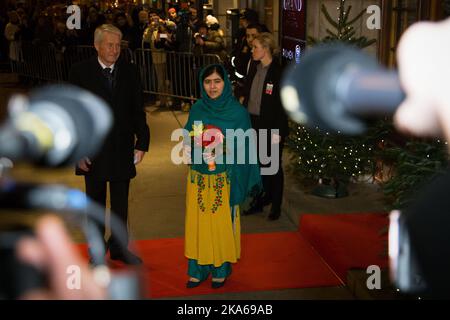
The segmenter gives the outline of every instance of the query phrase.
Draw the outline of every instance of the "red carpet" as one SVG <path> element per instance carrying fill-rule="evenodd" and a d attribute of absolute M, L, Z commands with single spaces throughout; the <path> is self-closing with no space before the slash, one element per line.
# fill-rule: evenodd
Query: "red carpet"
<path fill-rule="evenodd" d="M 382 234 L 381 230 L 388 225 L 388 216 L 383 214 L 357 213 L 355 214 L 319 215 L 305 214 L 301 216 L 300 225 L 300 232 L 304 237 L 315 249 L 338 275 L 342 279 L 346 282 L 347 271 L 352 268 L 361 268 L 365 269 L 371 265 L 377 265 L 382 268 L 387 267 L 388 263 L 387 250 L 387 234 Z"/>
<path fill-rule="evenodd" d="M 210 287 L 210 279 L 194 289 L 185 289 L 187 278 L 187 260 L 184 256 L 184 238 L 143 240 L 135 242 L 139 254 L 144 260 L 144 282 L 147 288 L 147 298 L 177 297 L 230 292 L 248 292 L 264 290 L 340 286 L 346 279 L 347 271 L 352 268 L 366 268 L 371 265 L 377 265 L 383 268 L 387 266 L 387 257 L 383 255 L 388 237 L 379 233 L 387 225 L 388 221 L 386 214 L 361 214 L 315 215 L 305 214 L 301 216 L 300 232 L 288 232 L 253 234 L 243 234 L 242 239 L 242 258 L 238 263 L 233 265 L 233 272 L 224 287 L 215 290 Z M 87 246 L 80 245 L 85 255 Z M 119 267 L 114 262 L 111 267 Z"/>
<path fill-rule="evenodd" d="M 343 284 L 298 232 L 282 232 L 278 233 L 250 234 L 242 235 L 242 258 L 238 263 L 233 265 L 233 273 L 227 280 L 226 285 L 219 289 L 212 289 L 210 278 L 195 289 L 186 289 L 185 284 L 188 278 L 187 273 L 187 260 L 184 256 L 184 238 L 171 239 L 144 240 L 135 242 L 140 255 L 144 261 L 144 269 L 148 290 L 147 298 L 159 298 L 231 292 L 249 292 L 253 291 L 331 286 L 339 286 Z"/>
<path fill-rule="evenodd" d="M 256 234 L 242 235 L 242 258 L 237 264 L 233 265 L 233 272 L 225 286 L 219 289 L 210 289 L 210 279 L 194 289 L 186 289 L 185 284 L 187 280 L 187 260 L 184 256 L 184 239 L 169 239 L 138 241 L 137 246 L 144 259 L 149 278 L 149 297 L 155 298 L 194 295 L 229 292 L 247 292 L 263 290 L 267 290 L 329 286 L 343 285 L 310 246 L 297 232 L 282 232 L 284 233 Z"/>

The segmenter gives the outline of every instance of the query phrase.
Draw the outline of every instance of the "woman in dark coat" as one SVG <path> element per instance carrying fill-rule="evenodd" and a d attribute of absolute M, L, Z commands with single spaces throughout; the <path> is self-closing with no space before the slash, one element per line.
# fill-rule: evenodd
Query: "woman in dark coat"
<path fill-rule="evenodd" d="M 267 138 L 262 137 L 260 133 L 258 137 L 258 158 L 260 163 L 263 183 L 265 193 L 256 198 L 251 208 L 242 214 L 246 215 L 261 212 L 265 205 L 272 204 L 271 212 L 269 216 L 269 220 L 276 220 L 280 217 L 283 192 L 284 178 L 281 159 L 285 140 L 289 132 L 287 116 L 282 105 L 280 98 L 280 80 L 282 72 L 281 67 L 273 56 L 275 49 L 275 42 L 273 36 L 269 33 L 265 32 L 258 35 L 252 42 L 252 57 L 254 61 L 248 75 L 244 91 L 244 95 L 241 99 L 249 112 L 251 118 L 252 126 L 258 133 L 262 129 L 267 129 Z M 268 164 L 262 161 L 260 152 L 263 142 L 267 147 L 268 152 L 267 156 L 272 160 Z M 278 148 L 279 152 L 278 155 L 274 152 Z"/>

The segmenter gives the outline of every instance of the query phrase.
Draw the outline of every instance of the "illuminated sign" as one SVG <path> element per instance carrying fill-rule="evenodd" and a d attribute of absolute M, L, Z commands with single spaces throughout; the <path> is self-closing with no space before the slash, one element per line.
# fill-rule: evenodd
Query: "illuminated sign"
<path fill-rule="evenodd" d="M 283 9 L 286 10 L 292 11 L 296 11 L 300 12 L 302 9 L 303 1 L 301 0 L 284 0 L 283 3 Z"/>
<path fill-rule="evenodd" d="M 292 61 L 299 63 L 302 55 L 306 47 L 306 0 L 283 0 L 282 17 L 282 32 L 281 37 L 282 55 L 285 60 Z"/>

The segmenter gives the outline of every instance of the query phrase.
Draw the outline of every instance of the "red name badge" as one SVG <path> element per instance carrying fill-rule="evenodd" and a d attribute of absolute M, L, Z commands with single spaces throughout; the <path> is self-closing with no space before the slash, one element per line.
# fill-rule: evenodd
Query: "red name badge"
<path fill-rule="evenodd" d="M 273 86 L 275 86 L 271 83 L 267 83 L 265 91 L 265 94 L 272 95 L 273 91 Z"/>

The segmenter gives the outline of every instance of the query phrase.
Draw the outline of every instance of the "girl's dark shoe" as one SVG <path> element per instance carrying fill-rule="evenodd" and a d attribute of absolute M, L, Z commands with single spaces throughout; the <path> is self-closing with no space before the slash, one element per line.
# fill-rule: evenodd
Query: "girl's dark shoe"
<path fill-rule="evenodd" d="M 269 215 L 268 218 L 268 220 L 275 221 L 273 220 L 278 220 L 280 218 L 281 212 L 281 211 L 276 210 L 272 210 Z"/>
<path fill-rule="evenodd" d="M 226 279 L 227 278 L 223 279 L 223 281 L 214 281 L 213 279 L 211 286 L 214 289 L 218 289 L 224 286 Z"/>
<path fill-rule="evenodd" d="M 199 286 L 202 282 L 203 281 L 198 280 L 200 281 L 195 281 L 189 280 L 186 284 L 186 288 L 194 288 Z"/>

